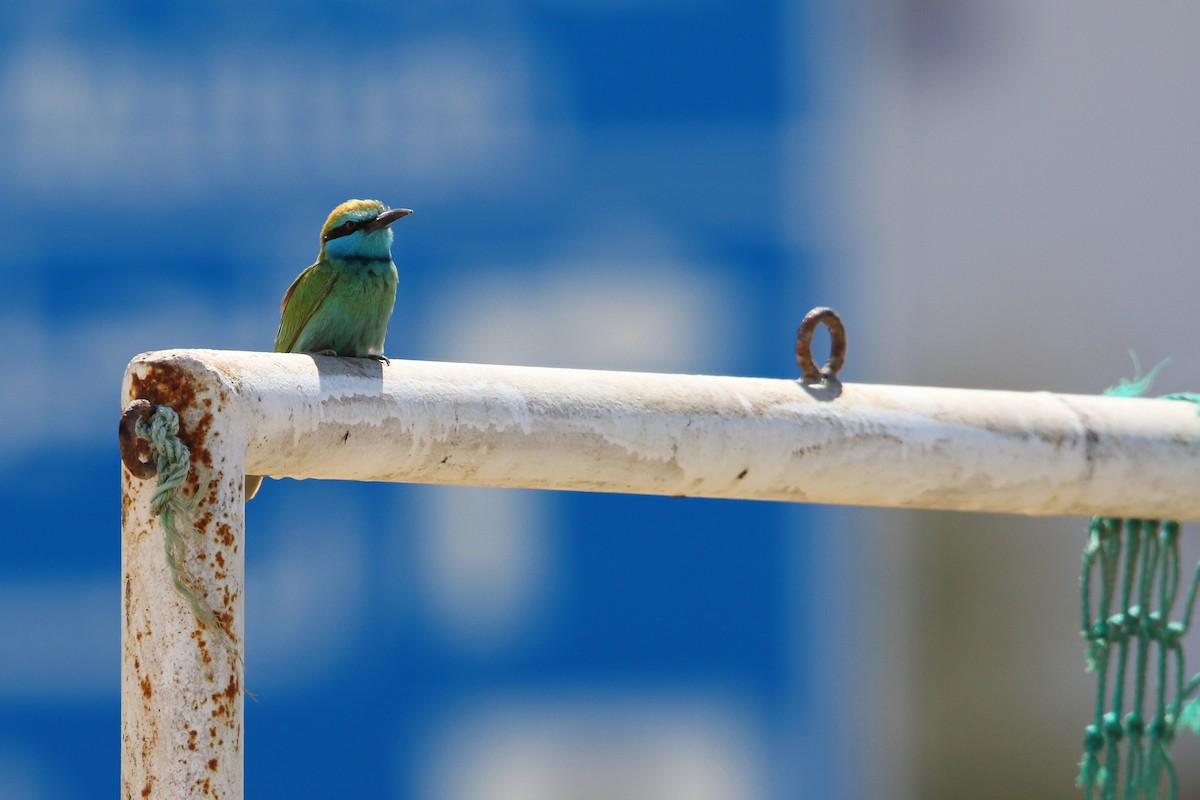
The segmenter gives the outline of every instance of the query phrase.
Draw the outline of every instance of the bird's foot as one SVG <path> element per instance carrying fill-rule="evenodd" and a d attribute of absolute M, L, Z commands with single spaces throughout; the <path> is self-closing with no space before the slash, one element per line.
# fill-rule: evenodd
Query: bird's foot
<path fill-rule="evenodd" d="M 323 350 L 311 351 L 302 351 L 306 354 L 310 355 L 329 356 L 335 357 L 339 354 L 335 350 L 331 349 L 321 349 Z"/>
<path fill-rule="evenodd" d="M 390 366 L 390 359 L 382 354 L 367 354 L 365 358 L 377 361 L 383 364 L 386 364 Z"/>

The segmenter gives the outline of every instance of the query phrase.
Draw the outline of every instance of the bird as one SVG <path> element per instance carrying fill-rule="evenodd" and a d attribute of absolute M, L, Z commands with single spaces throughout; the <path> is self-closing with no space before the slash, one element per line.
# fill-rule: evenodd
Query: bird
<path fill-rule="evenodd" d="M 379 201 L 353 199 L 336 206 L 322 227 L 320 248 L 316 261 L 297 276 L 285 293 L 280 306 L 281 318 L 274 344 L 274 352 L 363 358 L 391 364 L 384 352 L 387 325 L 394 306 L 399 275 L 390 252 L 393 241 L 392 223 L 412 213 L 410 208 L 391 209 Z M 261 484 L 262 476 L 247 476 L 245 483 L 246 500 L 253 498 Z"/>

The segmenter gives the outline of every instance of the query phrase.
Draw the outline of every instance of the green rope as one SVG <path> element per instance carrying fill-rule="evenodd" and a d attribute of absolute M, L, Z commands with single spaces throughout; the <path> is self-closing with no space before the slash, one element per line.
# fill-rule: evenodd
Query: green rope
<path fill-rule="evenodd" d="M 194 523 L 195 500 L 189 502 L 184 499 L 181 491 L 188 477 L 190 465 L 190 450 L 178 439 L 179 423 L 178 413 L 166 406 L 159 405 L 150 419 L 138 418 L 134 431 L 136 437 L 147 441 L 156 466 L 158 482 L 151 500 L 151 514 L 161 520 L 164 532 L 164 550 L 174 588 L 187 602 L 196 618 L 232 653 L 241 659 L 228 634 L 219 623 L 214 613 L 197 591 L 197 581 L 187 570 L 185 565 L 190 551 L 189 541 L 198 538 Z"/>
<path fill-rule="evenodd" d="M 1081 630 L 1088 643 L 1086 657 L 1088 669 L 1097 673 L 1097 690 L 1092 722 L 1085 730 L 1079 780 L 1087 800 L 1134 800 L 1178 797 L 1177 775 L 1168 749 L 1180 724 L 1200 734 L 1200 698 L 1193 698 L 1200 689 L 1200 672 L 1185 683 L 1185 664 L 1182 639 L 1191 626 L 1200 582 L 1200 564 L 1193 570 L 1180 621 L 1170 622 L 1181 580 L 1180 527 L 1177 521 L 1131 520 L 1095 517 L 1089 525 L 1081 578 Z M 1103 393 L 1110 396 L 1137 397 L 1148 391 L 1164 360 L 1143 377 L 1124 379 Z M 1200 404 L 1200 394 L 1185 393 L 1165 397 Z M 1150 684 L 1153 688 L 1152 715 L 1148 723 L 1145 717 Z M 1123 784 L 1121 744 L 1126 739 Z M 1142 370 L 1132 353 L 1136 376 Z"/>

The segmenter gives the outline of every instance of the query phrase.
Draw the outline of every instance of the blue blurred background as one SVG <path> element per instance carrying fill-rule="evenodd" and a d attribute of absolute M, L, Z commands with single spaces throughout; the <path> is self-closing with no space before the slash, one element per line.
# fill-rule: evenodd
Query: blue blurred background
<path fill-rule="evenodd" d="M 168 347 L 271 349 L 283 289 L 314 257 L 327 211 L 352 196 L 417 210 L 395 233 L 402 286 L 387 345 L 392 357 L 791 377 L 790 340 L 808 295 L 813 259 L 789 253 L 782 225 L 786 120 L 812 114 L 804 73 L 791 67 L 809 51 L 797 4 L 542 1 L 482 3 L 47 3 L 26 11 L 1 34 L 0 142 L 8 156 L 0 196 L 7 246 L 0 329 L 29 359 L 4 381 L 0 505 L 7 532 L 0 570 L 0 797 L 65 799 L 113 796 L 118 784 L 119 506 L 114 434 L 123 366 L 137 352 Z M 835 782 L 813 743 L 799 749 L 800 719 L 815 706 L 812 668 L 795 643 L 812 632 L 797 609 L 812 579 L 806 535 L 787 537 L 788 510 L 779 505 L 445 488 L 272 481 L 248 508 L 247 682 L 261 702 L 247 704 L 246 745 L 249 796 L 754 798 L 786 795 L 802 755 Z"/>
<path fill-rule="evenodd" d="M 1200 187 L 1200 7 L 1130 8 L 1115 2 L 802 0 L 492 0 L 488 2 L 101 2 L 46 0 L 9 15 L 0 31 L 0 341 L 8 343 L 0 401 L 0 800 L 112 797 L 119 772 L 119 508 L 115 433 L 122 368 L 137 352 L 170 347 L 270 349 L 283 289 L 316 255 L 320 225 L 337 202 L 362 196 L 417 210 L 394 229 L 402 285 L 387 344 L 393 358 L 791 377 L 794 325 L 815 304 L 839 307 L 851 332 L 847 380 L 1093 392 L 1130 373 L 1124 349 L 1177 360 L 1159 390 L 1200 389 L 1194 318 Z M 523 798 L 1068 797 L 1090 701 L 1075 625 L 1080 521 L 816 509 L 767 504 L 272 480 L 248 508 L 247 678 L 246 783 L 249 797 Z"/>

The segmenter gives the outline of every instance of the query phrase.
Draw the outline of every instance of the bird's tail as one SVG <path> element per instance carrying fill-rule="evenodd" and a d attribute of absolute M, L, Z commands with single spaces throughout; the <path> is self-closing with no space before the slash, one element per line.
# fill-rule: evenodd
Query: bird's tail
<path fill-rule="evenodd" d="M 248 501 L 254 498 L 258 491 L 263 481 L 263 476 L 251 475 L 247 475 L 245 479 L 245 500 Z"/>

